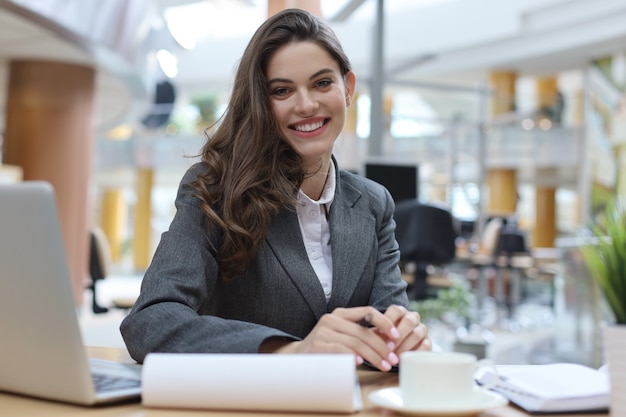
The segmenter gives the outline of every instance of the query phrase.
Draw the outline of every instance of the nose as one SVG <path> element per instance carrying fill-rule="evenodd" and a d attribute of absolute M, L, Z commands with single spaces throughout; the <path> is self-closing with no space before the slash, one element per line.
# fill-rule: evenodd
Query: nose
<path fill-rule="evenodd" d="M 296 96 L 296 103 L 295 110 L 298 114 L 305 115 L 310 115 L 314 114 L 318 107 L 318 103 L 315 97 L 310 91 L 306 90 L 300 90 Z"/>

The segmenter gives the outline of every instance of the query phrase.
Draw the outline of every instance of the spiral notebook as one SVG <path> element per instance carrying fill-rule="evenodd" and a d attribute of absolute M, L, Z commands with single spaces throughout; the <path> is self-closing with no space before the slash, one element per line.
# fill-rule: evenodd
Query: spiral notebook
<path fill-rule="evenodd" d="M 497 367 L 498 376 L 489 368 L 483 368 L 477 372 L 476 379 L 479 384 L 489 384 L 497 377 L 497 383 L 493 390 L 501 394 L 514 403 L 530 412 L 541 413 L 575 412 L 590 411 L 606 411 L 610 403 L 610 389 L 608 373 L 604 371 L 573 363 L 556 363 L 541 365 L 501 365 Z"/>

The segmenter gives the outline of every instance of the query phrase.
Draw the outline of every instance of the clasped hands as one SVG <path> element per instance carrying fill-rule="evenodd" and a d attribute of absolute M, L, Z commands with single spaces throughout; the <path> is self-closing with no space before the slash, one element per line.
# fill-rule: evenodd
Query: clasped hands
<path fill-rule="evenodd" d="M 427 328 L 421 321 L 418 313 L 397 305 L 392 305 L 383 314 L 372 307 L 337 308 L 333 312 L 323 315 L 313 329 L 303 340 L 283 343 L 271 350 L 275 353 L 353 353 L 356 357 L 356 363 L 360 365 L 365 361 L 383 371 L 388 371 L 399 362 L 401 352 L 416 350 L 432 350 L 432 343 L 429 337 Z"/>

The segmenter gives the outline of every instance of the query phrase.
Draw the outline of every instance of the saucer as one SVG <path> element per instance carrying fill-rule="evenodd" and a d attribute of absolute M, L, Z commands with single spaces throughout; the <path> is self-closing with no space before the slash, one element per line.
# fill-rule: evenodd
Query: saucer
<path fill-rule="evenodd" d="M 409 407 L 403 404 L 400 387 L 393 387 L 378 390 L 369 394 L 369 400 L 376 406 L 392 410 L 402 414 L 417 416 L 468 416 L 475 415 L 484 410 L 501 406 L 508 404 L 508 400 L 504 397 L 494 392 L 477 389 L 475 392 L 475 399 L 468 403 L 459 404 L 449 403 L 438 406 L 419 406 Z"/>

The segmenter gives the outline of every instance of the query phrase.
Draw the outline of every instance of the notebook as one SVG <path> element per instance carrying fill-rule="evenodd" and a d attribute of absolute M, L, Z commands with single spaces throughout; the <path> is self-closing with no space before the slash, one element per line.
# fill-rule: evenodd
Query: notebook
<path fill-rule="evenodd" d="M 0 186 L 0 390 L 40 398 L 85 405 L 108 403 L 139 397 L 141 391 L 140 382 L 141 366 L 105 361 L 89 361 L 83 345 L 58 216 L 53 188 L 46 182 L 33 181 Z M 95 381 L 114 377 L 122 386 L 110 387 L 101 392 L 96 392 Z"/>
<path fill-rule="evenodd" d="M 497 381 L 493 389 L 521 407 L 532 413 L 598 412 L 608 410 L 610 403 L 610 385 L 608 373 L 581 364 L 571 363 L 552 363 L 537 365 L 498 365 L 496 376 L 489 367 L 481 368 L 476 375 L 476 380 L 481 384 L 491 384 L 493 380 Z"/>

